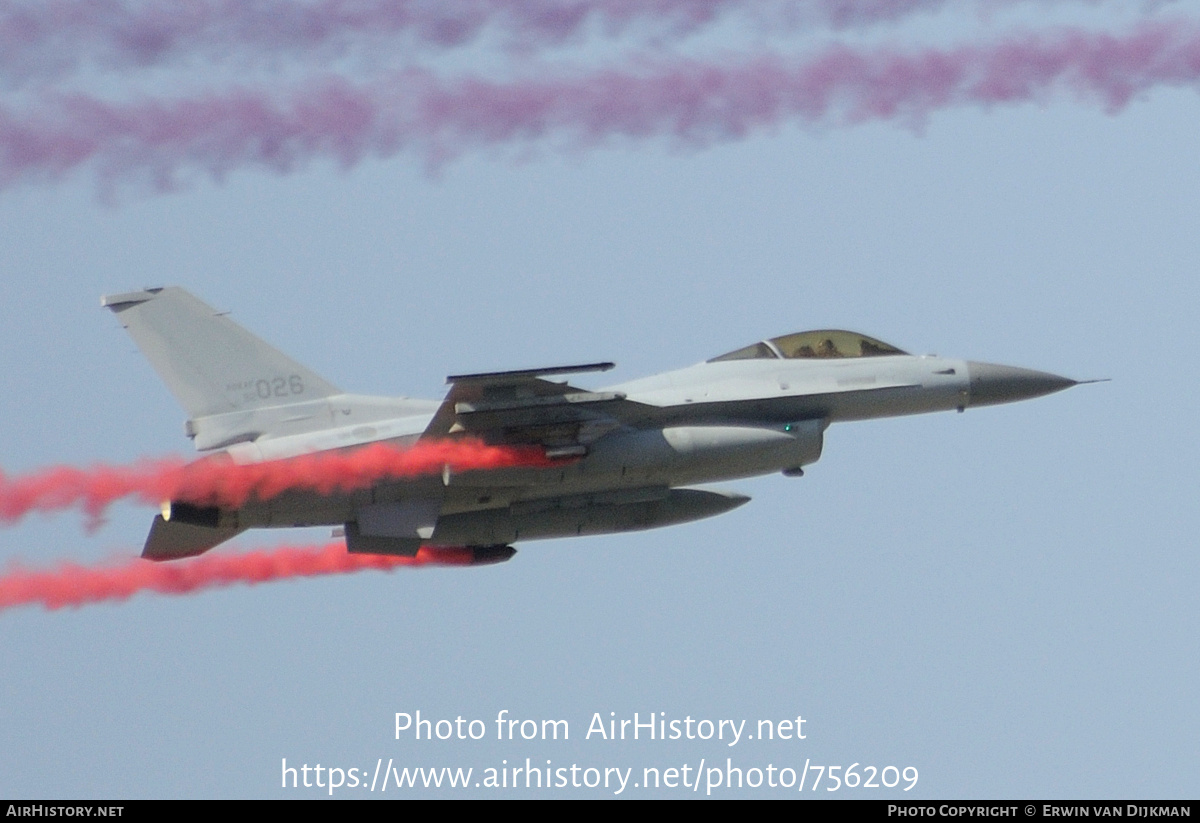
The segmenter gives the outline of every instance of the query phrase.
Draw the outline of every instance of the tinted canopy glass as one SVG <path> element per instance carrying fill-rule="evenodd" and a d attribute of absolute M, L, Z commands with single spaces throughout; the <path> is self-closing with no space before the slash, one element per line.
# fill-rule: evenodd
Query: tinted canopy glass
<path fill-rule="evenodd" d="M 907 353 L 888 344 L 855 332 L 840 330 L 816 330 L 797 333 L 774 338 L 745 347 L 712 359 L 708 362 L 748 359 L 771 359 L 780 357 L 790 359 L 829 359 L 903 355 Z"/>

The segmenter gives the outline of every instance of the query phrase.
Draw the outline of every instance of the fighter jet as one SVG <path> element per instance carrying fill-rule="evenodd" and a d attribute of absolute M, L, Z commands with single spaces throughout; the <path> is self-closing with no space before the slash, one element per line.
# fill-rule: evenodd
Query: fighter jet
<path fill-rule="evenodd" d="M 347 394 L 179 287 L 168 287 L 105 296 L 101 304 L 113 311 L 188 415 L 184 431 L 201 453 L 223 454 L 240 464 L 280 460 L 321 451 L 354 449 L 382 441 L 402 448 L 427 439 L 463 438 L 535 448 L 549 458 L 543 466 L 455 472 L 406 480 L 388 479 L 365 491 L 328 495 L 296 491 L 230 509 L 167 500 L 153 522 L 142 556 L 157 561 L 198 555 L 250 528 L 335 525 L 352 553 L 414 556 L 422 545 L 469 547 L 476 563 L 507 561 L 515 552 L 511 543 L 532 539 L 618 533 L 688 522 L 724 513 L 749 501 L 745 494 L 696 486 L 777 472 L 795 477 L 821 456 L 824 431 L 831 423 L 987 406 L 1047 395 L 1081 382 L 1041 371 L 933 356 L 915 356 L 871 337 L 844 330 L 806 331 L 763 340 L 682 369 L 594 390 L 558 378 L 610 370 L 612 362 L 449 376 L 447 397 L 440 401 Z"/>

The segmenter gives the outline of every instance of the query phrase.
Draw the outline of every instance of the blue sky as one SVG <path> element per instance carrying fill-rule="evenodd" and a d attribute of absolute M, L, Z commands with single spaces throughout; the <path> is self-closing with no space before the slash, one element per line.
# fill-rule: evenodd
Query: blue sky
<path fill-rule="evenodd" d="M 513 561 L 495 567 L 372 572 L 51 611 L 25 607 L 0 614 L 7 661 L 0 711 L 0 790 L 25 797 L 308 797 L 323 791 L 280 789 L 281 763 L 374 769 L 376 762 L 485 769 L 508 761 L 641 769 L 733 760 L 735 766 L 892 765 L 920 770 L 914 790 L 817 791 L 817 797 L 1193 797 L 1196 793 L 1196 429 L 1199 170 L 1194 144 L 1200 106 L 1193 88 L 1153 90 L 1114 115 L 1060 92 L 1036 104 L 937 111 L 918 132 L 892 123 L 810 129 L 794 126 L 701 149 L 648 140 L 574 151 L 513 147 L 471 153 L 431 177 L 417 157 L 366 160 L 345 171 L 320 158 L 285 176 L 248 168 L 165 195 L 129 187 L 105 203 L 88 171 L 0 190 L 1 465 L 6 471 L 187 453 L 180 410 L 98 299 L 103 292 L 181 284 L 351 392 L 439 397 L 445 374 L 612 359 L 619 368 L 590 387 L 684 366 L 765 337 L 814 327 L 849 327 L 912 350 L 1111 381 L 1012 406 L 833 426 L 822 459 L 799 480 L 776 476 L 729 484 L 754 500 L 721 518 L 645 533 L 521 544 Z M 0 560 L 35 566 L 133 556 L 154 512 L 123 504 L 94 535 L 76 514 L 32 518 L 0 533 Z M 721 719 L 806 718 L 805 741 L 599 741 L 583 737 L 595 712 Z M 847 37 L 902 41 L 994 39 L 1013 26 L 1044 23 L 1037 3 L 981 21 L 953 11 Z M 485 719 L 492 734 L 482 741 L 395 740 L 394 713 L 421 711 L 423 717 Z M 804 49 L 830 33 L 747 34 L 735 19 L 684 47 Z M 493 720 L 502 709 L 515 718 L 569 720 L 569 742 L 495 741 Z M 1103 4 L 1058 4 L 1043 16 L 1119 30 L 1130 14 Z M 227 550 L 328 539 L 317 531 L 248 534 Z M 445 796 L 609 796 L 606 790 L 469 790 Z M 620 44 L 588 41 L 589 59 L 624 60 Z M 749 789 L 720 796 L 796 796 L 796 791 Z M 122 73 L 93 81 L 121 88 Z"/>

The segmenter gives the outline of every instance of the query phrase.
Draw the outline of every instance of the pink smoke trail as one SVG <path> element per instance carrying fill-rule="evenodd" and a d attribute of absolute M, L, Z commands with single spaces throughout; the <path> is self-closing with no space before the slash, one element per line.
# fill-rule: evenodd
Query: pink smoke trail
<path fill-rule="evenodd" d="M 177 595 L 242 583 L 252 585 L 291 578 L 351 573 L 368 569 L 388 571 L 400 566 L 467 565 L 473 563 L 470 549 L 422 547 L 415 557 L 349 554 L 341 543 L 332 543 L 322 547 L 287 547 L 241 554 L 214 554 L 190 560 L 162 563 L 138 559 L 118 565 L 91 567 L 66 562 L 49 571 L 31 571 L 13 567 L 0 577 L 0 611 L 24 605 L 40 604 L 48 610 L 114 600 L 125 600 L 142 590 Z"/>
<path fill-rule="evenodd" d="M 6 0 L 0 3 L 0 43 L 14 49 L 53 42 L 92 43 L 135 65 L 149 65 L 176 51 L 208 47 L 248 46 L 267 50 L 316 48 L 349 37 L 405 34 L 432 46 L 451 47 L 468 42 L 488 26 L 500 27 L 523 41 L 559 42 L 575 35 L 593 20 L 613 34 L 639 22 L 662 24 L 672 29 L 688 30 L 707 24 L 728 11 L 738 9 L 783 9 L 815 3 L 792 0 L 315 0 L 301 3 L 294 0 L 45 0 L 29 3 Z M 833 16 L 846 17 L 855 5 L 869 7 L 864 13 L 874 17 L 893 16 L 892 6 L 901 7 L 899 14 L 914 7 L 943 5 L 941 0 L 815 0 Z"/>
<path fill-rule="evenodd" d="M 188 464 L 181 460 L 144 461 L 130 466 L 99 466 L 87 469 L 57 467 L 22 476 L 7 477 L 0 473 L 0 523 L 13 524 L 32 512 L 50 512 L 81 506 L 94 523 L 111 504 L 128 497 L 156 506 L 166 500 L 182 500 L 201 505 L 237 507 L 252 499 L 266 500 L 292 489 L 328 494 L 366 488 L 382 480 L 440 473 L 445 465 L 459 471 L 521 466 L 543 466 L 549 464 L 541 450 L 527 447 L 494 447 L 471 441 L 427 441 L 402 450 L 380 443 L 349 452 L 324 452 L 282 460 L 244 465 L 218 459 L 202 459 Z"/>
<path fill-rule="evenodd" d="M 227 53 L 232 49 L 249 49 L 261 52 L 309 51 L 327 46 L 342 47 L 365 38 L 406 35 L 416 43 L 441 48 L 463 45 L 491 26 L 508 34 L 515 44 L 525 47 L 558 44 L 580 34 L 592 22 L 613 37 L 640 23 L 669 34 L 685 35 L 734 11 L 778 21 L 799 17 L 842 27 L 897 19 L 915 11 L 940 9 L 948 0 L 313 0 L 141 0 L 0 0 L 0 64 L 12 73 L 32 73 L 88 55 L 116 65 L 148 66 L 191 52 Z"/>
<path fill-rule="evenodd" d="M 953 0 L 312 0 L 66 0 L 0 0 L 0 71 L 11 79 L 68 71 L 85 58 L 116 67 L 157 65 L 185 55 L 262 57 L 287 52 L 311 56 L 315 50 L 339 51 L 383 38 L 407 38 L 412 44 L 438 48 L 462 46 L 491 28 L 507 37 L 511 46 L 526 50 L 562 44 L 594 27 L 607 36 L 618 37 L 639 26 L 658 38 L 686 36 L 736 12 L 775 29 L 819 24 L 841 29 L 896 21 L 919 12 L 931 13 L 953 4 Z M 1029 0 L 985 0 L 974 8 L 985 13 Z M 1102 0 L 1075 0 L 1095 4 Z"/>
<path fill-rule="evenodd" d="M 868 120 L 904 118 L 919 121 L 935 110 L 967 104 L 991 105 L 1039 99 L 1061 88 L 1117 112 L 1137 94 L 1159 86 L 1193 85 L 1200 79 L 1200 27 L 1189 21 L 1146 23 L 1120 35 L 1071 29 L 1051 34 L 1024 34 L 992 44 L 906 52 L 891 48 L 859 49 L 836 46 L 808 59 L 758 57 L 735 63 L 678 59 L 639 71 L 610 69 L 571 77 L 495 82 L 472 76 L 444 81 L 424 71 L 405 71 L 386 83 L 357 86 L 337 77 L 319 80 L 287 98 L 248 89 L 183 99 L 114 103 L 83 95 L 63 95 L 21 112 L 0 108 L 0 186 L 31 178 L 57 176 L 91 161 L 105 183 L 145 176 L 162 190 L 172 187 L 183 169 L 204 170 L 217 178 L 238 167 L 258 164 L 283 173 L 314 157 L 331 156 L 347 167 L 368 155 L 386 157 L 410 149 L 435 165 L 474 147 L 552 139 L 568 147 L 587 147 L 614 137 L 637 139 L 667 137 L 693 147 L 739 138 L 792 121 L 802 124 L 852 124 Z"/>

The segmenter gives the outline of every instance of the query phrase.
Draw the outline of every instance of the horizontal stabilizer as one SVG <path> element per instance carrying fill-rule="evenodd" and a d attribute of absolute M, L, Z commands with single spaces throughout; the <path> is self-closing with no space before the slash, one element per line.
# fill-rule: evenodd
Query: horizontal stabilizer
<path fill-rule="evenodd" d="M 239 534 L 243 530 L 238 528 L 215 528 L 183 522 L 175 519 L 167 521 L 160 515 L 156 515 L 142 553 L 143 558 L 157 561 L 178 559 L 199 555 Z"/>

